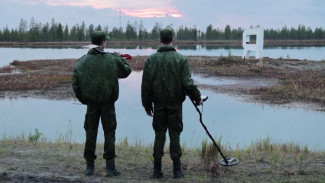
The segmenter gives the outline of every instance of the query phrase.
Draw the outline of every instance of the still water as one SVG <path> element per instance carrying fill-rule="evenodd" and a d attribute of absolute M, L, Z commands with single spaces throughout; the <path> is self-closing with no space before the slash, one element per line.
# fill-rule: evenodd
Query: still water
<path fill-rule="evenodd" d="M 214 138 L 222 138 L 222 144 L 229 145 L 234 148 L 239 147 L 245 147 L 258 140 L 270 137 L 272 142 L 277 143 L 282 143 L 293 142 L 302 145 L 308 145 L 309 148 L 317 150 L 325 149 L 325 144 L 323 140 L 325 136 L 324 130 L 325 126 L 325 113 L 305 110 L 297 108 L 293 108 L 273 107 L 266 105 L 242 102 L 237 98 L 202 90 L 202 95 L 208 95 L 209 97 L 203 108 L 203 121 Z M 76 142 L 83 143 L 85 139 L 85 135 L 83 127 L 84 117 L 87 108 L 76 101 L 58 101 L 28 98 L 2 98 L 0 101 L 0 137 L 15 137 L 22 134 L 28 135 L 29 132 L 33 132 L 36 127 L 49 141 L 55 141 L 61 135 L 65 135 L 72 136 L 71 140 Z M 140 94 L 142 72 L 133 72 L 128 78 L 120 80 L 120 98 L 116 103 L 117 123 L 117 140 L 127 137 L 129 142 L 132 143 L 139 141 L 143 144 L 148 144 L 153 143 L 154 135 L 151 122 L 152 118 L 148 117 L 145 113 L 141 103 L 141 92 Z M 203 139 L 210 140 L 199 122 L 199 116 L 189 99 L 186 99 L 183 106 L 183 117 L 184 129 L 181 135 L 181 143 L 189 147 L 199 147 Z M 219 84 L 226 84 L 231 82 L 227 80 L 215 80 L 194 76 L 195 80 L 200 83 Z M 102 127 L 100 126 L 98 138 L 98 142 L 103 142 L 103 134 Z"/>
<path fill-rule="evenodd" d="M 51 59 L 74 58 L 78 58 L 82 56 L 86 53 L 88 49 L 87 47 L 81 48 L 16 48 L 5 48 L 1 47 L 0 50 L 1 59 L 0 57 L 0 67 L 7 65 L 14 60 L 22 60 L 20 61 L 35 59 Z M 325 60 L 325 45 L 320 47 L 265 47 L 263 52 L 263 56 L 273 58 L 281 58 L 304 59 L 320 61 L 321 60 Z M 241 47 L 229 47 L 211 46 L 195 45 L 193 46 L 176 46 L 176 48 L 181 54 L 189 56 L 189 55 L 210 56 L 226 56 L 230 54 L 234 56 L 242 56 L 243 50 Z M 112 52 L 127 53 L 133 56 L 140 55 L 149 55 L 156 52 L 157 46 L 150 47 L 150 46 L 145 47 L 143 46 L 135 46 L 133 47 L 123 48 L 115 47 L 107 48 L 106 51 Z M 254 52 L 252 55 L 254 56 Z"/>

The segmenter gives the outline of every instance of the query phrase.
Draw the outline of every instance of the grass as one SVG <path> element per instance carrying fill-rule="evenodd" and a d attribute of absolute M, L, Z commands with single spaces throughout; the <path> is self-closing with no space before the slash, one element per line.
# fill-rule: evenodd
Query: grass
<path fill-rule="evenodd" d="M 165 176 L 161 181 L 166 182 L 263 182 L 325 182 L 325 151 L 313 151 L 306 147 L 302 147 L 294 143 L 278 144 L 272 143 L 270 138 L 266 138 L 253 143 L 249 147 L 232 149 L 221 144 L 221 139 L 217 140 L 220 145 L 222 150 L 226 157 L 236 157 L 241 161 L 237 166 L 231 167 L 223 167 L 218 164 L 221 157 L 212 144 L 205 140 L 202 143 L 201 148 L 188 148 L 183 144 L 182 169 L 186 176 L 185 178 L 177 181 L 172 178 L 172 162 L 169 155 L 169 148 L 165 146 L 165 155 L 162 160 L 162 166 Z M 153 182 L 149 178 L 152 172 L 153 163 L 152 152 L 152 144 L 144 146 L 139 142 L 132 144 L 129 143 L 127 137 L 119 140 L 116 144 L 116 163 L 117 167 L 122 173 L 121 177 L 108 178 L 104 177 L 105 160 L 102 158 L 103 152 L 103 144 L 97 144 L 97 158 L 95 164 L 95 175 L 91 177 L 84 177 L 83 172 L 85 166 L 85 162 L 83 158 L 83 152 L 84 144 L 73 143 L 68 140 L 64 142 L 58 140 L 54 142 L 47 142 L 46 140 L 30 141 L 25 137 L 21 137 L 13 138 L 2 138 L 0 141 L 0 181 L 3 176 L 3 171 L 10 177 L 11 180 L 15 180 L 26 174 L 30 177 L 34 177 L 37 181 L 44 181 L 48 179 L 49 173 L 51 179 L 66 182 L 101 182 L 105 181 L 120 182 Z M 41 133 L 35 131 L 31 136 Z M 29 177 L 22 177 L 26 179 Z"/>

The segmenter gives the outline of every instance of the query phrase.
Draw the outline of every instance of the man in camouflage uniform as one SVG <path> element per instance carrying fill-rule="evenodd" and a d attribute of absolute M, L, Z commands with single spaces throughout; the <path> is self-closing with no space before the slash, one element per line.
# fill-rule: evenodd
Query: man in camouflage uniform
<path fill-rule="evenodd" d="M 187 59 L 176 51 L 171 45 L 173 38 L 173 32 L 167 28 L 160 31 L 160 38 L 161 46 L 156 53 L 152 54 L 146 61 L 144 66 L 141 90 L 142 103 L 148 116 L 153 116 L 153 128 L 155 131 L 155 138 L 153 151 L 154 165 L 152 178 L 162 178 L 163 174 L 161 170 L 161 159 L 164 154 L 163 150 L 165 142 L 167 128 L 169 132 L 170 142 L 170 155 L 173 162 L 173 172 L 174 178 L 179 178 L 184 177 L 181 168 L 181 162 L 180 160 L 182 153 L 180 145 L 180 134 L 183 130 L 182 115 L 182 105 L 187 93 L 199 106 L 202 102 L 200 92 L 194 84 L 188 66 Z"/>
<path fill-rule="evenodd" d="M 121 56 L 105 52 L 104 51 L 107 35 L 103 32 L 99 31 L 93 33 L 91 36 L 91 43 L 99 46 L 89 50 L 87 54 L 78 60 L 75 65 L 73 76 L 72 86 L 76 96 L 81 103 L 87 105 L 87 112 L 85 117 L 84 128 L 86 132 L 86 140 L 84 152 L 84 156 L 87 166 L 85 171 L 85 175 L 92 175 L 94 171 L 94 161 L 96 157 L 95 153 L 98 127 L 100 117 L 102 124 L 105 138 L 103 159 L 106 159 L 106 176 L 116 176 L 121 174 L 115 167 L 115 141 L 116 119 L 114 102 L 118 99 L 119 89 L 118 78 L 127 78 L 131 72 L 131 68 Z"/>

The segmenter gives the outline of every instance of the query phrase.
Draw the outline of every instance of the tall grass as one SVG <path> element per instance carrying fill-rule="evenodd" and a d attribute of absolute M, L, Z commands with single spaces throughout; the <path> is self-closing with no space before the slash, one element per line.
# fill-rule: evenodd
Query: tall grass
<path fill-rule="evenodd" d="M 227 145 L 223 145 L 220 137 L 217 141 L 226 157 L 236 157 L 241 161 L 236 167 L 222 167 L 218 163 L 221 158 L 215 146 L 208 140 L 203 140 L 200 148 L 189 148 L 183 145 L 182 167 L 186 177 L 178 182 L 323 182 L 325 179 L 325 153 L 322 151 L 316 152 L 312 151 L 306 146 L 300 146 L 294 143 L 274 144 L 269 136 L 263 139 L 253 142 L 248 147 L 242 148 L 237 147 L 233 149 Z M 32 169 L 39 174 L 56 173 L 62 175 L 73 175 L 82 176 L 85 165 L 82 152 L 85 145 L 74 143 L 54 143 L 42 141 L 46 137 L 42 136 L 36 143 L 28 140 L 28 135 L 22 135 L 10 139 L 4 136 L 0 141 L 0 154 L 1 158 L 6 160 L 0 167 L 9 172 L 20 171 L 22 167 L 26 170 Z M 149 177 L 152 173 L 153 160 L 152 153 L 152 144 L 145 145 L 139 141 L 132 143 L 131 144 L 127 136 L 116 143 L 116 165 L 119 170 L 123 171 L 123 175 L 117 179 L 112 179 L 112 181 L 126 182 L 151 182 Z M 96 174 L 93 176 L 100 181 L 111 181 L 103 178 L 105 165 L 105 161 L 102 157 L 104 144 L 98 143 L 96 151 L 98 157 L 96 160 Z M 161 181 L 166 182 L 173 181 L 172 176 L 172 160 L 170 160 L 169 149 L 164 148 L 165 155 L 162 160 L 163 164 L 162 168 L 166 177 Z M 42 132 L 34 130 L 29 136 L 35 136 Z M 86 181 L 92 181 L 92 179 L 83 179 Z M 12 159 L 16 161 L 6 161 Z"/>

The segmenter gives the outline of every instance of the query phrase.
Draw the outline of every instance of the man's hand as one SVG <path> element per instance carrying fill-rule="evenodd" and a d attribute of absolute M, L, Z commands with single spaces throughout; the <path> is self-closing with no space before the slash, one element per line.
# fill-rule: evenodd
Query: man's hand
<path fill-rule="evenodd" d="M 203 104 L 203 102 L 205 102 L 208 98 L 208 96 L 201 96 L 201 100 L 200 101 L 197 105 L 198 106 Z"/>
<path fill-rule="evenodd" d="M 204 100 L 202 98 L 199 103 L 195 105 L 199 106 L 203 104 Z"/>
<path fill-rule="evenodd" d="M 146 110 L 147 115 L 151 117 L 153 117 L 153 110 Z"/>

